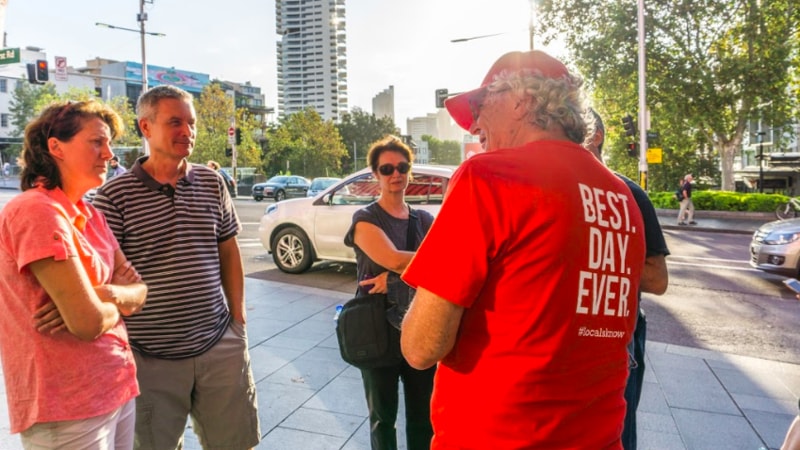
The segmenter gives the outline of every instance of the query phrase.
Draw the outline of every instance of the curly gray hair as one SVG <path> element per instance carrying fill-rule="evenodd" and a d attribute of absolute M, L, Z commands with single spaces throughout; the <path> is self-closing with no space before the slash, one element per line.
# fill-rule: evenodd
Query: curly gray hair
<path fill-rule="evenodd" d="M 581 77 L 572 74 L 558 78 L 550 78 L 542 75 L 536 71 L 523 70 L 519 71 L 502 71 L 497 75 L 492 83 L 485 87 L 490 92 L 497 92 L 505 90 L 510 90 L 520 97 L 529 99 L 525 103 L 529 123 L 544 130 L 550 130 L 555 126 L 560 126 L 570 140 L 579 144 L 585 144 L 594 134 L 595 123 L 588 105 L 588 101 L 582 89 L 583 81 Z"/>

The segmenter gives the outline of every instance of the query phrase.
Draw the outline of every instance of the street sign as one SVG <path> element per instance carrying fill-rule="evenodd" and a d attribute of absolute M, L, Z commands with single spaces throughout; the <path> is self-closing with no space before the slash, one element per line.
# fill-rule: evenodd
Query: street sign
<path fill-rule="evenodd" d="M 67 62 L 66 57 L 59 56 L 55 56 L 55 79 L 58 81 L 68 81 L 67 66 Z"/>
<path fill-rule="evenodd" d="M 228 144 L 234 144 L 235 142 L 235 129 L 232 125 L 231 127 L 229 127 L 227 132 L 228 136 Z"/>
<path fill-rule="evenodd" d="M 662 148 L 648 148 L 646 152 L 646 156 L 648 164 L 658 164 L 662 163 L 662 157 L 663 153 Z"/>
<path fill-rule="evenodd" d="M 5 49 L 0 49 L 0 65 L 6 64 L 19 63 L 20 61 L 20 48 L 7 48 Z"/>

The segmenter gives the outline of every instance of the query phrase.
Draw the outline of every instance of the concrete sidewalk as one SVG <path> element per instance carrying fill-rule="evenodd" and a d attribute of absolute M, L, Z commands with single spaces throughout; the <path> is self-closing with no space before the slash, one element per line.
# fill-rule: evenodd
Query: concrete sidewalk
<path fill-rule="evenodd" d="M 275 450 L 369 449 L 369 429 L 366 406 L 359 372 L 340 359 L 334 331 L 334 306 L 348 299 L 350 294 L 251 278 L 246 279 L 248 302 L 248 330 L 254 376 L 257 381 L 263 439 L 257 448 Z M 797 411 L 797 398 L 800 393 L 800 366 L 652 342 L 648 342 L 645 384 L 639 410 L 639 448 L 656 450 L 687 449 L 697 450 L 778 448 L 789 425 Z M 18 436 L 9 434 L 4 389 L 0 394 L 0 449 L 21 449 Z M 193 433 L 187 430 L 186 449 L 201 449 Z M 402 430 L 404 413 L 401 408 L 397 429 Z M 399 432 L 400 447 L 405 449 L 405 438 Z"/>

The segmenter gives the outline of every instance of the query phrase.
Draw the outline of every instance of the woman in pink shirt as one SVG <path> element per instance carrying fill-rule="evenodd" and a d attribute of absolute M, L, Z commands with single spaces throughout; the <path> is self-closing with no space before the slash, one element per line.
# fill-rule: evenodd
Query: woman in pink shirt
<path fill-rule="evenodd" d="M 0 316 L 0 347 L 12 433 L 20 433 L 24 448 L 132 449 L 135 414 L 135 398 L 139 393 L 133 356 L 121 315 L 131 315 L 142 308 L 147 290 L 140 277 L 122 253 L 102 214 L 82 199 L 87 191 L 102 184 L 106 175 L 106 163 L 113 155 L 109 143 L 123 131 L 122 120 L 112 109 L 94 100 L 50 105 L 25 128 L 21 192 L 0 211 L 0 297 L 4 311 Z"/>

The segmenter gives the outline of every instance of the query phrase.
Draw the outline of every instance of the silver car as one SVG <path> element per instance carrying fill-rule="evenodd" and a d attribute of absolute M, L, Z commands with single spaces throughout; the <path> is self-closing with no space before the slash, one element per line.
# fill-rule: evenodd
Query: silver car
<path fill-rule="evenodd" d="M 270 252 L 277 267 L 286 273 L 301 273 L 309 269 L 316 260 L 329 260 L 355 263 L 355 255 L 353 249 L 344 245 L 344 237 L 352 222 L 353 213 L 377 199 L 380 192 L 379 182 L 373 175 L 370 169 L 366 168 L 333 185 L 318 196 L 290 200 L 268 205 L 260 222 L 259 237 L 264 248 Z M 413 165 L 411 173 L 411 179 L 406 190 L 405 200 L 412 208 L 425 210 L 435 215 L 440 207 L 450 178 L 456 168 L 451 166 Z"/>
<path fill-rule="evenodd" d="M 795 277 L 800 275 L 800 218 L 795 219 L 781 220 L 770 222 L 763 225 L 754 233 L 750 246 L 750 265 L 755 268 L 769 272 Z"/>

